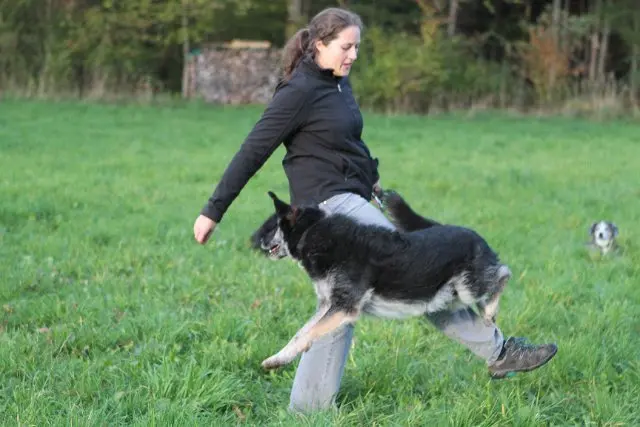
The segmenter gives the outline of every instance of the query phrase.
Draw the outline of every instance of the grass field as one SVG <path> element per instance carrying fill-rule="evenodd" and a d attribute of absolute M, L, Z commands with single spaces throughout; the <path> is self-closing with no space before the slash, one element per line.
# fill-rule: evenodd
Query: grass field
<path fill-rule="evenodd" d="M 504 333 L 527 337 L 536 342 L 557 341 L 560 351 L 550 365 L 503 381 L 490 381 L 484 363 L 419 319 L 391 322 L 365 318 L 358 326 L 338 401 L 340 410 L 301 418 L 286 411 L 295 365 L 276 372 L 262 372 L 260 362 L 282 346 L 315 309 L 313 290 L 301 269 L 289 262 L 270 262 L 249 251 L 246 239 L 273 208 L 265 191 L 272 189 L 286 197 L 287 183 L 280 164 L 284 149 L 279 149 L 238 198 L 206 247 L 194 243 L 192 224 L 225 166 L 260 113 L 260 108 L 217 108 L 198 106 L 138 107 L 16 101 L 0 102 L 0 425 L 236 425 L 397 425 L 436 426 L 640 425 L 640 131 L 637 123 L 480 116 L 473 118 L 366 117 L 365 140 L 380 159 L 383 186 L 398 189 L 419 211 L 440 220 L 474 227 L 487 237 L 515 273 L 502 303 L 499 321 Z M 623 252 L 608 258 L 591 255 L 585 247 L 589 225 L 602 217 L 618 224 Z"/>

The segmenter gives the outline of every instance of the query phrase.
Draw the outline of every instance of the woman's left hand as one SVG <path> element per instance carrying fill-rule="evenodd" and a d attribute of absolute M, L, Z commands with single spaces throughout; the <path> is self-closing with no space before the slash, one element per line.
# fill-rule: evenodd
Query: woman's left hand
<path fill-rule="evenodd" d="M 381 194 L 382 188 L 380 184 L 380 180 L 379 180 L 374 184 L 373 189 L 374 194 L 379 195 Z"/>

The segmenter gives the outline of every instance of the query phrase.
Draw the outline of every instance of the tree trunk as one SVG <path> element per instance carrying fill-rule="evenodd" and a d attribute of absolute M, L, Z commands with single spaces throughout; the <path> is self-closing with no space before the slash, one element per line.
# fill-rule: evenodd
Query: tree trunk
<path fill-rule="evenodd" d="M 561 51 L 560 34 L 560 27 L 561 11 L 562 4 L 561 0 L 553 0 L 552 17 L 552 25 L 551 30 L 552 34 L 553 46 L 556 51 Z M 549 71 L 549 78 L 548 85 L 550 97 L 554 95 L 559 70 L 557 69 L 558 65 L 557 61 L 552 61 L 551 68 Z"/>
<path fill-rule="evenodd" d="M 607 60 L 608 48 L 610 33 L 610 21 L 606 14 L 605 10 L 603 17 L 603 27 L 601 36 L 600 49 L 598 61 L 598 77 L 600 81 L 600 84 L 604 84 L 606 77 L 606 70 Z"/>
<path fill-rule="evenodd" d="M 457 16 L 459 7 L 459 0 L 450 0 L 449 14 L 448 21 L 448 25 L 447 32 L 449 37 L 454 37 L 456 30 Z"/>
<path fill-rule="evenodd" d="M 52 0 L 47 0 L 47 3 L 45 13 L 45 35 L 43 41 L 43 54 L 42 56 L 43 62 L 39 73 L 37 87 L 37 91 L 40 96 L 44 96 L 47 91 L 50 78 L 50 66 L 52 59 L 52 51 L 51 53 L 53 36 L 52 13 Z"/>
<path fill-rule="evenodd" d="M 634 33 L 636 37 L 633 41 L 632 47 L 630 77 L 630 89 L 631 103 L 637 108 L 640 101 L 638 98 L 640 95 L 638 85 L 638 81 L 640 77 L 640 11 L 634 11 L 633 24 Z"/>
<path fill-rule="evenodd" d="M 190 50 L 189 29 L 188 22 L 188 4 L 189 0 L 182 0 L 182 22 L 183 42 L 182 44 L 183 50 L 182 90 L 182 97 L 187 98 L 191 95 L 189 90 L 190 86 L 190 60 L 189 56 Z"/>
<path fill-rule="evenodd" d="M 560 24 L 562 8 L 562 4 L 561 0 L 553 0 L 552 17 L 552 32 L 553 38 L 556 48 L 560 46 L 560 28 L 561 28 Z"/>
<path fill-rule="evenodd" d="M 639 69 L 639 61 L 638 56 L 640 56 L 640 44 L 634 44 L 632 48 L 632 53 L 630 75 L 630 88 L 631 100 L 634 105 L 638 105 L 638 89 L 637 85 Z"/>
<path fill-rule="evenodd" d="M 303 25 L 303 20 L 304 12 L 303 10 L 304 4 L 303 0 L 288 0 L 288 19 L 286 27 L 286 38 L 288 39 L 294 35 Z"/>
<path fill-rule="evenodd" d="M 569 26 L 570 4 L 570 0 L 565 0 L 563 7 L 563 13 L 560 19 L 559 26 L 560 24 L 560 32 L 559 36 L 562 47 L 569 50 L 571 43 L 569 39 L 569 35 L 568 30 Z"/>
<path fill-rule="evenodd" d="M 600 17 L 601 5 L 601 0 L 596 0 L 594 9 L 593 11 L 596 21 L 594 28 L 592 29 L 591 42 L 591 51 L 589 61 L 589 81 L 592 88 L 597 78 L 597 70 L 599 46 Z"/>

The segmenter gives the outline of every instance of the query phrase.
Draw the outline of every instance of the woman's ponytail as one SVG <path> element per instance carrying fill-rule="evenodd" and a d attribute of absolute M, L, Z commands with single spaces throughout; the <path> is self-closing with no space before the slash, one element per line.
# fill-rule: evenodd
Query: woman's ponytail
<path fill-rule="evenodd" d="M 283 76 L 285 80 L 288 80 L 301 59 L 309 48 L 310 36 L 308 28 L 305 28 L 298 31 L 289 39 L 284 48 L 283 55 Z"/>

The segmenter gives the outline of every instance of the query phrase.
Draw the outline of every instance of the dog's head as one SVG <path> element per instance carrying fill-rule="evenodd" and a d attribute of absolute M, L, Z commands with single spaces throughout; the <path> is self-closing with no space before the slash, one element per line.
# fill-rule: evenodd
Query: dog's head
<path fill-rule="evenodd" d="M 613 223 L 608 221 L 601 220 L 593 223 L 589 230 L 592 242 L 597 246 L 601 248 L 606 248 L 612 246 L 616 237 L 618 236 L 618 230 L 617 226 Z"/>
<path fill-rule="evenodd" d="M 277 260 L 287 256 L 284 245 L 280 244 L 276 238 L 276 234 L 278 227 L 278 218 L 276 213 L 272 213 L 251 236 L 251 247 L 255 250 L 259 251 L 271 259 Z"/>
<path fill-rule="evenodd" d="M 269 252 L 269 257 L 278 259 L 288 256 L 297 258 L 297 247 L 298 243 L 306 231 L 326 215 L 321 209 L 314 207 L 304 207 L 292 206 L 278 198 L 271 190 L 268 193 L 274 203 L 275 213 L 274 212 L 276 226 L 273 232 L 264 235 L 261 245 L 262 249 Z"/>

